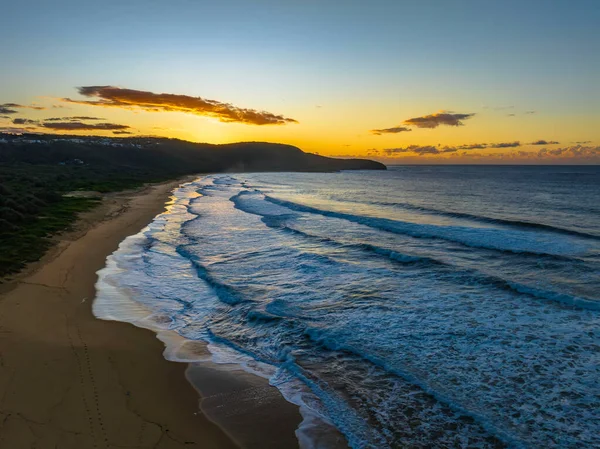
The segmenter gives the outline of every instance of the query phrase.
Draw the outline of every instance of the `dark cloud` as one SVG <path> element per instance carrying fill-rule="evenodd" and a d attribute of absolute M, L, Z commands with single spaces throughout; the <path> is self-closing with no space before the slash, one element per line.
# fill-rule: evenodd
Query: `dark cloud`
<path fill-rule="evenodd" d="M 384 149 L 383 153 L 389 156 L 397 154 L 409 153 L 413 152 L 419 155 L 432 154 L 439 154 L 445 151 L 444 150 L 440 150 L 434 146 L 428 146 L 410 145 L 406 147 L 392 148 Z"/>
<path fill-rule="evenodd" d="M 580 144 L 588 144 L 592 142 L 588 140 L 589 141 L 581 141 L 575 142 L 573 143 Z"/>
<path fill-rule="evenodd" d="M 518 140 L 513 142 L 506 142 L 489 144 L 487 148 L 510 148 L 517 147 L 521 146 L 521 144 Z"/>
<path fill-rule="evenodd" d="M 0 114 L 13 114 L 18 113 L 18 111 L 14 109 L 12 109 L 4 105 L 0 105 Z"/>
<path fill-rule="evenodd" d="M 19 109 L 20 108 L 24 108 L 38 110 L 42 110 L 46 109 L 45 107 L 33 105 L 23 105 L 15 103 L 5 103 L 0 105 L 0 113 L 2 109 L 3 108 L 7 108 L 11 109 L 15 108 Z M 15 113 L 16 111 L 12 112 L 9 113 Z M 3 112 L 6 113 L 8 112 Z"/>
<path fill-rule="evenodd" d="M 399 126 L 390 128 L 382 129 L 375 129 L 370 131 L 371 133 L 376 135 L 389 134 L 394 134 L 402 132 L 408 132 L 412 131 L 410 128 Z"/>
<path fill-rule="evenodd" d="M 478 143 L 474 144 L 465 144 L 457 147 L 457 149 L 469 150 L 476 149 L 480 149 L 487 148 L 488 144 L 482 143 Z"/>
<path fill-rule="evenodd" d="M 92 121 L 99 120 L 106 120 L 103 118 L 98 117 L 82 116 L 71 116 L 69 117 L 53 117 L 45 119 L 43 120 L 46 121 L 69 121 L 94 120 Z"/>
<path fill-rule="evenodd" d="M 40 123 L 38 121 L 24 118 L 16 118 L 12 120 L 12 123 L 16 125 L 36 124 Z"/>
<path fill-rule="evenodd" d="M 71 120 L 105 120 L 105 119 L 100 117 L 82 116 L 73 116 L 68 118 Z"/>
<path fill-rule="evenodd" d="M 403 124 L 408 125 L 415 126 L 419 128 L 428 128 L 430 129 L 435 128 L 441 125 L 452 126 L 459 126 L 464 125 L 462 121 L 470 118 L 474 116 L 474 113 L 455 113 L 443 111 L 440 112 L 420 117 L 412 118 L 404 121 Z"/>
<path fill-rule="evenodd" d="M 530 145 L 555 145 L 560 143 L 556 141 L 555 141 L 537 140 L 539 141 L 531 142 Z"/>
<path fill-rule="evenodd" d="M 128 131 L 113 131 L 113 134 L 118 135 L 128 135 L 133 134 L 132 132 Z"/>
<path fill-rule="evenodd" d="M 537 112 L 533 110 L 529 110 L 531 111 L 525 111 L 525 114 L 528 115 L 534 114 Z"/>
<path fill-rule="evenodd" d="M 508 117 L 513 117 L 517 114 L 512 113 L 511 114 L 507 114 Z"/>
<path fill-rule="evenodd" d="M 80 104 L 107 107 L 116 107 L 128 109 L 139 108 L 147 111 L 160 112 L 181 112 L 217 118 L 220 122 L 260 125 L 279 125 L 298 122 L 296 120 L 264 111 L 242 108 L 226 103 L 192 96 L 163 93 L 158 94 L 152 92 L 108 86 L 88 86 L 77 88 L 80 94 L 87 97 L 97 97 L 98 101 L 74 100 L 66 98 L 62 101 Z"/>
<path fill-rule="evenodd" d="M 104 131 L 109 130 L 125 130 L 131 128 L 127 125 L 107 123 L 89 124 L 81 122 L 46 122 L 42 124 L 43 127 L 55 130 L 75 131 L 84 130 L 100 130 Z"/>
<path fill-rule="evenodd" d="M 20 127 L 0 127 L 0 133 L 24 133 L 28 132 L 28 128 Z"/>

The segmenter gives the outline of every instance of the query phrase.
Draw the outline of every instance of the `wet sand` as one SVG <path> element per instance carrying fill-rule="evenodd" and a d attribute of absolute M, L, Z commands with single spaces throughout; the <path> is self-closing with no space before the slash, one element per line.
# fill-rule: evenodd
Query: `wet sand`
<path fill-rule="evenodd" d="M 199 394 L 185 378 L 186 364 L 166 361 L 163 357 L 164 345 L 153 332 L 124 323 L 96 319 L 90 310 L 95 293 L 96 271 L 103 267 L 106 259 L 124 238 L 138 232 L 162 211 L 170 191 L 180 183 L 172 182 L 149 186 L 141 190 L 108 195 L 99 207 L 83 215 L 74 230 L 57 238 L 57 245 L 39 262 L 31 266 L 14 280 L 1 286 L 0 303 L 0 448 L 58 448 L 62 449 L 105 448 L 232 448 L 240 444 L 247 447 L 296 447 L 297 443 L 293 432 L 301 419 L 296 407 L 279 397 L 271 401 L 271 417 L 266 424 L 256 426 L 251 438 L 243 437 L 251 427 L 252 407 L 242 407 L 237 415 L 247 430 L 235 438 L 238 444 L 199 410 Z M 228 380 L 212 371 L 213 376 L 205 375 L 198 381 L 205 384 L 209 409 L 219 409 L 225 400 L 236 401 L 224 396 L 223 390 L 242 396 L 249 383 L 222 385 Z M 267 396 L 277 391 L 265 383 L 261 384 Z M 236 428 L 235 419 L 224 427 L 234 435 Z M 267 429 L 278 423 L 271 439 Z M 260 446 L 261 437 L 271 443 Z M 278 410 L 282 410 L 284 419 L 278 419 Z"/>

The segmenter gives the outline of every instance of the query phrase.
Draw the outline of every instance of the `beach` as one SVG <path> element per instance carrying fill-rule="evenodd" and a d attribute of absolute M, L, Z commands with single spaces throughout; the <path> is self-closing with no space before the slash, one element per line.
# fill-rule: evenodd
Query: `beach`
<path fill-rule="evenodd" d="M 179 185 L 179 181 L 147 186 L 139 190 L 107 195 L 99 207 L 82 215 L 74 230 L 56 238 L 58 242 L 43 259 L 3 286 L 0 292 L 0 448 L 154 448 L 229 448 L 247 444 L 237 437 L 237 443 L 199 410 L 199 394 L 186 379 L 187 364 L 168 362 L 163 356 L 164 345 L 153 332 L 124 323 L 96 319 L 90 310 L 95 294 L 96 272 L 104 266 L 106 259 L 127 236 L 137 233 L 162 211 L 172 189 Z M 287 415 L 295 417 L 281 424 L 276 432 L 279 447 L 292 447 L 297 444 L 293 431 L 301 419 L 295 407 L 288 403 Z M 211 404 L 219 403 L 217 395 L 236 388 L 242 392 L 247 384 L 233 386 L 220 385 L 219 376 L 208 376 L 206 388 L 215 392 L 209 399 Z M 250 417 L 249 412 L 230 421 L 228 426 L 243 425 Z M 254 430 L 268 440 L 264 426 L 258 425 Z M 270 389 L 265 380 L 261 388 Z"/>

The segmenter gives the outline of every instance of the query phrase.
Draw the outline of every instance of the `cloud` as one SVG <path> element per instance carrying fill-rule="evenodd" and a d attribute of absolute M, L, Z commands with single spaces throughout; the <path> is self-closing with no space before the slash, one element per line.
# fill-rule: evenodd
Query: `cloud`
<path fill-rule="evenodd" d="M 132 132 L 128 131 L 113 131 L 113 134 L 118 135 L 126 135 L 133 134 Z"/>
<path fill-rule="evenodd" d="M 16 125 L 21 125 L 30 124 L 34 125 L 39 123 L 39 121 L 23 118 L 16 118 L 12 120 L 12 123 Z"/>
<path fill-rule="evenodd" d="M 371 133 L 375 135 L 390 134 L 394 134 L 402 132 L 408 132 L 412 131 L 410 128 L 399 126 L 390 128 L 382 129 L 375 129 L 370 131 Z"/>
<path fill-rule="evenodd" d="M 432 154 L 438 154 L 446 151 L 440 150 L 434 146 L 428 146 L 410 145 L 406 147 L 392 148 L 384 149 L 383 153 L 389 156 L 406 153 L 415 153 L 419 155 Z"/>
<path fill-rule="evenodd" d="M 537 140 L 539 141 L 531 142 L 530 145 L 555 145 L 560 143 L 556 141 L 555 141 Z"/>
<path fill-rule="evenodd" d="M 5 103 L 0 105 L 0 113 L 2 108 L 18 109 L 23 108 L 38 110 L 42 110 L 46 109 L 45 107 L 34 105 L 23 105 L 15 103 Z M 12 112 L 9 113 L 15 113 L 16 111 Z"/>
<path fill-rule="evenodd" d="M 589 141 L 579 141 L 573 143 L 580 144 L 588 144 L 592 142 L 588 140 Z"/>
<path fill-rule="evenodd" d="M 534 114 L 537 112 L 533 110 L 529 110 L 531 111 L 524 111 L 526 112 L 523 114 L 529 115 Z"/>
<path fill-rule="evenodd" d="M 427 128 L 432 129 L 441 125 L 452 126 L 462 126 L 463 124 L 462 120 L 468 119 L 474 116 L 474 113 L 455 113 L 443 111 L 440 112 L 420 117 L 412 118 L 404 121 L 403 124 L 408 125 L 415 126 L 419 128 Z"/>
<path fill-rule="evenodd" d="M 576 145 L 578 146 L 562 147 L 563 148 L 549 149 L 545 148 L 541 149 L 536 153 L 533 153 L 539 158 L 558 157 L 562 158 L 579 159 L 586 159 L 600 157 L 600 146 L 588 146 Z"/>
<path fill-rule="evenodd" d="M 487 148 L 488 144 L 484 143 L 478 143 L 474 144 L 466 144 L 458 146 L 457 149 L 469 150 L 476 149 L 480 149 Z"/>
<path fill-rule="evenodd" d="M 131 127 L 127 125 L 108 123 L 88 124 L 81 122 L 45 122 L 41 126 L 51 129 L 56 130 L 72 131 L 87 130 L 100 130 L 104 131 L 109 130 L 125 130 Z"/>
<path fill-rule="evenodd" d="M 464 150 L 459 154 L 464 155 L 471 154 L 471 150 L 499 148 L 510 148 L 522 146 L 520 142 L 516 141 L 514 142 L 488 143 L 482 143 L 466 144 L 454 146 L 443 146 L 445 147 L 430 145 L 410 145 L 405 147 L 391 148 L 380 150 L 385 155 L 391 157 L 407 153 L 414 153 L 419 156 L 445 154 L 456 155 L 460 150 Z M 368 150 L 372 152 L 376 150 Z"/>
<path fill-rule="evenodd" d="M 44 119 L 44 121 L 67 121 L 96 120 L 105 120 L 104 118 L 87 116 L 72 116 L 70 117 L 53 117 Z"/>
<path fill-rule="evenodd" d="M 507 114 L 508 117 L 513 117 L 517 114 L 512 113 L 511 114 Z"/>
<path fill-rule="evenodd" d="M 521 144 L 518 140 L 513 142 L 506 142 L 489 144 L 487 148 L 512 148 L 521 146 Z"/>
<path fill-rule="evenodd" d="M 204 116 L 215 117 L 221 122 L 232 123 L 240 123 L 258 125 L 279 125 L 298 122 L 296 120 L 264 111 L 237 107 L 231 104 L 202 98 L 176 94 L 160 93 L 121 88 L 112 86 L 87 86 L 78 88 L 79 93 L 86 97 L 95 97 L 100 100 L 95 101 L 62 99 L 66 102 L 93 106 L 112 107 L 131 109 L 139 108 L 147 111 L 158 112 L 181 112 Z"/>
<path fill-rule="evenodd" d="M 14 109 L 12 109 L 4 105 L 0 105 L 0 114 L 13 114 L 18 113 L 18 111 Z"/>
<path fill-rule="evenodd" d="M 550 149 L 548 148 L 543 148 L 537 151 L 516 151 L 505 153 L 468 153 L 464 152 L 459 155 L 462 157 L 494 161 L 530 162 L 536 164 L 541 162 L 552 163 L 561 163 L 570 162 L 575 163 L 590 162 L 595 163 L 600 162 L 600 146 L 589 146 L 578 145 L 574 146 Z"/>
<path fill-rule="evenodd" d="M 19 127 L 0 127 L 0 133 L 27 133 L 29 128 Z"/>

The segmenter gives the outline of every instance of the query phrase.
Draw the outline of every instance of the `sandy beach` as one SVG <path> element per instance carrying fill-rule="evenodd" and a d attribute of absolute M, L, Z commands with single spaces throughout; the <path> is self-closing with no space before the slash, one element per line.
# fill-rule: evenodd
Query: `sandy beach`
<path fill-rule="evenodd" d="M 83 215 L 73 231 L 58 237 L 56 246 L 41 260 L 11 282 L 3 284 L 0 299 L 0 448 L 74 448 L 232 448 L 242 444 L 251 448 L 261 440 L 255 437 L 260 431 L 265 439 L 265 424 L 256 427 L 254 440 L 245 445 L 238 437 L 238 445 L 218 426 L 200 412 L 198 393 L 185 378 L 186 364 L 166 361 L 162 354 L 164 347 L 152 332 L 125 323 L 97 320 L 91 312 L 97 271 L 104 266 L 105 260 L 125 237 L 137 233 L 162 210 L 171 190 L 180 183 L 170 182 L 148 186 L 140 190 L 108 195 L 99 207 Z M 290 417 L 275 431 L 276 438 L 264 447 L 292 447 L 297 445 L 293 432 L 301 417 L 295 407 L 288 403 L 285 413 Z M 246 412 L 229 421 L 229 427 L 242 426 L 252 417 Z M 229 402 L 236 390 L 244 390 L 245 386 L 216 387 L 217 392 L 227 391 Z M 219 408 L 218 396 L 207 398 L 213 409 Z M 264 381 L 260 388 L 275 390 Z M 218 374 L 212 381 L 216 385 L 220 383 Z M 245 433 L 252 426 L 245 424 Z"/>

